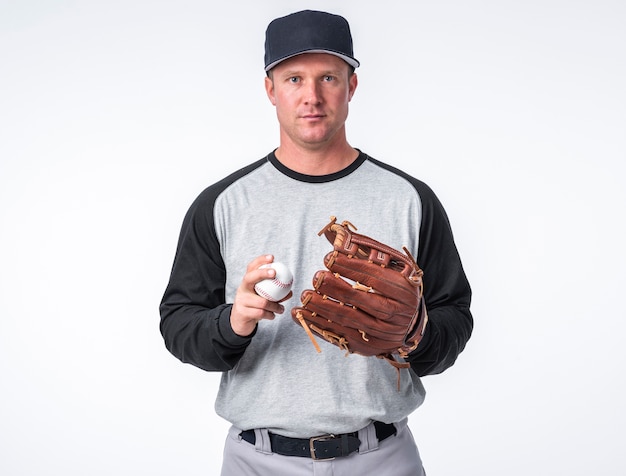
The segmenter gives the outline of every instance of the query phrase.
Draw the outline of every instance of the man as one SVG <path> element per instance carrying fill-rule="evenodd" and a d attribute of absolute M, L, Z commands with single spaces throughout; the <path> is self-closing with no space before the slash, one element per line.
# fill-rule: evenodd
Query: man
<path fill-rule="evenodd" d="M 161 330 L 168 349 L 179 359 L 206 370 L 223 372 L 215 411 L 232 424 L 224 449 L 223 475 L 413 475 L 424 474 L 418 451 L 406 419 L 424 400 L 425 392 L 419 377 L 440 372 L 451 366 L 469 339 L 473 324 L 469 308 L 471 292 L 458 255 L 446 214 L 436 196 L 424 183 L 366 155 L 348 144 L 345 126 L 349 103 L 358 87 L 350 28 L 345 18 L 323 12 L 303 11 L 274 20 L 267 28 L 265 49 L 266 93 L 276 110 L 280 131 L 280 145 L 275 151 L 207 188 L 194 202 L 184 220 L 170 280 L 161 304 Z M 420 345 L 406 357 L 411 369 L 402 369 L 398 388 L 397 370 L 381 359 L 346 353 L 322 341 L 322 352 L 317 354 L 304 330 L 284 310 L 301 305 L 297 299 L 303 290 L 310 288 L 314 273 L 323 266 L 322 260 L 330 245 L 316 234 L 332 215 L 347 219 L 395 249 L 407 246 L 424 272 L 424 290 L 429 319 Z M 281 303 L 267 301 L 254 292 L 255 283 L 273 276 L 273 270 L 259 267 L 275 260 L 285 263 L 294 273 L 294 293 Z"/>

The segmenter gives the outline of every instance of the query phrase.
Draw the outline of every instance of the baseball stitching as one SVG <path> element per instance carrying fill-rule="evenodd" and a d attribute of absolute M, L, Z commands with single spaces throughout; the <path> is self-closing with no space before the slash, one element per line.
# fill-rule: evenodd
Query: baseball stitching
<path fill-rule="evenodd" d="M 259 283 L 255 286 L 255 291 L 262 297 L 268 300 L 272 300 L 276 298 L 270 295 L 263 289 L 258 285 Z M 271 282 L 277 286 L 284 289 L 290 287 L 292 283 L 285 283 L 275 278 Z"/>
<path fill-rule="evenodd" d="M 290 286 L 292 284 L 290 283 L 285 283 L 275 278 L 275 279 L 272 280 L 272 283 L 278 285 L 279 287 L 286 288 Z"/>

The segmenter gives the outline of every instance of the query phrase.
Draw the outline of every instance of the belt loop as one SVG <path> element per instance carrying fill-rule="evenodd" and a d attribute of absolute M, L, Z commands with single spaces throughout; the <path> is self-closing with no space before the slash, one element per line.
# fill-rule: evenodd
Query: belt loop
<path fill-rule="evenodd" d="M 348 441 L 348 435 L 344 434 L 341 437 L 341 456 L 348 456 L 350 453 Z"/>
<path fill-rule="evenodd" d="M 269 431 L 266 429 L 254 429 L 255 437 L 255 451 L 265 454 L 272 454 L 271 445 L 269 434 Z"/>
<path fill-rule="evenodd" d="M 358 437 L 361 443 L 359 449 L 359 453 L 361 454 L 376 450 L 378 449 L 379 443 L 376 434 L 375 427 L 372 421 L 368 426 L 358 431 Z"/>
<path fill-rule="evenodd" d="M 399 435 L 401 431 L 407 427 L 408 425 L 408 417 L 405 417 L 404 419 L 398 422 L 394 423 L 394 425 L 396 428 L 397 434 Z"/>

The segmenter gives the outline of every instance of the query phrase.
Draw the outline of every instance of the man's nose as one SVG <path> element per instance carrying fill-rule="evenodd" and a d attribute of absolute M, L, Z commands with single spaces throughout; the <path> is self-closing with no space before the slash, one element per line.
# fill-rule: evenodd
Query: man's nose
<path fill-rule="evenodd" d="M 317 104 L 321 103 L 321 95 L 320 84 L 316 81 L 312 81 L 307 84 L 305 88 L 305 93 L 304 99 L 306 104 Z"/>

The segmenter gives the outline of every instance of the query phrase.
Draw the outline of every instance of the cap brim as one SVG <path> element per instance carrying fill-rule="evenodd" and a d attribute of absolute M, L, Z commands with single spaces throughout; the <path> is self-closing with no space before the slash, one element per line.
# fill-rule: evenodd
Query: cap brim
<path fill-rule="evenodd" d="M 360 61 L 340 53 L 332 51 L 319 49 L 312 49 L 308 50 L 299 52 L 286 56 L 275 61 L 266 66 L 265 69 L 266 72 L 270 70 L 280 63 L 290 58 L 297 56 L 301 54 L 315 53 L 319 53 L 330 54 L 339 57 L 351 66 L 357 69 L 360 65 Z"/>

